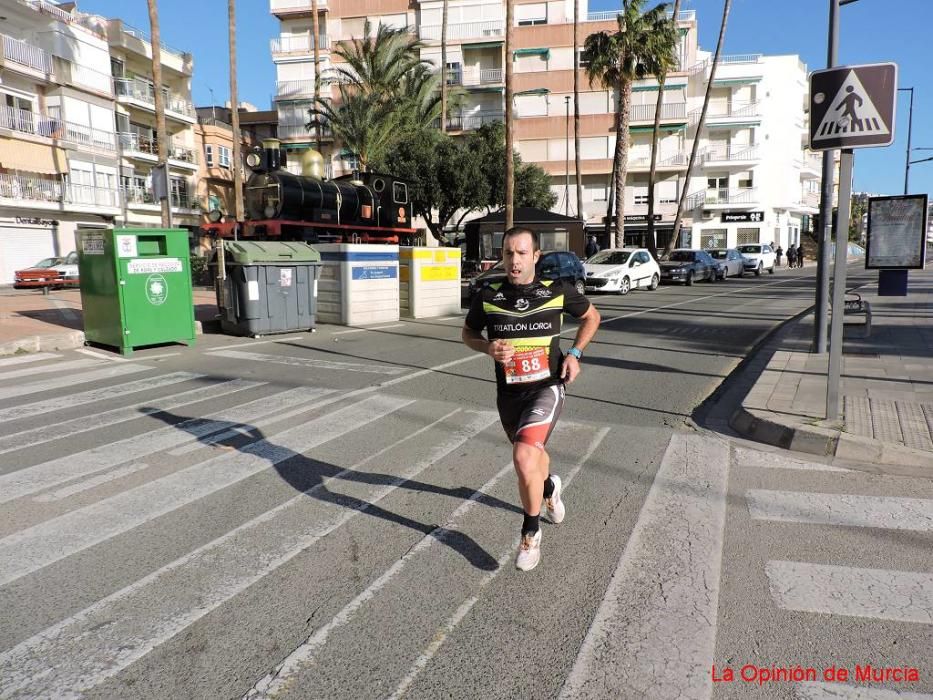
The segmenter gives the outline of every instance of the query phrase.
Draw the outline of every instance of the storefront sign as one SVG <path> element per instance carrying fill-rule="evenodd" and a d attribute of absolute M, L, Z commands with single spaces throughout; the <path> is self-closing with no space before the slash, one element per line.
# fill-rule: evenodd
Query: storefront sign
<path fill-rule="evenodd" d="M 648 219 L 647 215 L 624 215 L 624 223 L 646 223 Z M 661 221 L 662 217 L 660 214 L 653 214 L 653 222 Z"/>
<path fill-rule="evenodd" d="M 721 216 L 721 221 L 724 223 L 741 223 L 748 222 L 759 223 L 764 221 L 764 212 L 760 211 L 752 211 L 750 212 L 723 212 Z"/>
<path fill-rule="evenodd" d="M 49 227 L 58 225 L 58 221 L 54 220 L 44 219 L 32 217 L 15 217 L 15 224 L 25 225 L 44 226 Z"/>

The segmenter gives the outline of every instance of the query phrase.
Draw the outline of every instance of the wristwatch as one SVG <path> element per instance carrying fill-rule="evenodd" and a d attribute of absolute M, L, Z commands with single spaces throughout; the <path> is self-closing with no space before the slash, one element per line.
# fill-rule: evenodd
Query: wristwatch
<path fill-rule="evenodd" d="M 582 357 L 582 351 L 576 347 L 571 347 L 567 352 L 568 355 L 572 355 L 579 361 Z"/>

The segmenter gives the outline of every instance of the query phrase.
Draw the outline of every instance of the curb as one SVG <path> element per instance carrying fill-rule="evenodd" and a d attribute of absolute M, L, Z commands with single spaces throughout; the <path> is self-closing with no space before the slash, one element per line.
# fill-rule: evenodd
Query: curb
<path fill-rule="evenodd" d="M 0 344 L 0 357 L 22 353 L 42 352 L 80 348 L 85 346 L 85 333 L 81 331 L 71 331 L 66 333 L 44 334 L 23 337 Z M 207 333 L 219 333 L 221 329 L 219 319 L 205 321 L 195 321 L 195 336 Z"/>
<path fill-rule="evenodd" d="M 919 474 L 915 468 L 933 469 L 933 454 L 927 452 L 822 427 L 802 424 L 791 425 L 773 419 L 774 413 L 745 408 L 744 403 L 732 413 L 729 424 L 736 432 L 746 438 L 785 449 L 822 456 L 830 456 L 846 462 L 855 462 L 870 465 L 900 468 L 883 470 L 886 472 L 914 476 Z"/>

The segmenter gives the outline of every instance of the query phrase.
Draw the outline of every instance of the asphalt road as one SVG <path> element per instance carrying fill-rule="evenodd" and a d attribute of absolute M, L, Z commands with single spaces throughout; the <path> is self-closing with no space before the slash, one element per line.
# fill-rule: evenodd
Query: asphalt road
<path fill-rule="evenodd" d="M 717 283 L 593 297 L 604 318 L 551 443 L 553 470 L 564 477 L 568 515 L 562 525 L 543 524 L 543 561 L 533 573 L 517 573 L 512 563 L 521 519 L 508 445 L 496 420 L 491 359 L 469 352 L 458 340 L 462 317 L 400 322 L 366 330 L 335 327 L 261 340 L 203 336 L 194 348 L 170 346 L 143 351 L 126 360 L 93 351 L 0 360 L 0 678 L 0 698 L 260 698 L 830 697 L 821 685 L 712 683 L 711 666 L 842 665 L 917 666 L 920 683 L 878 683 L 889 689 L 933 692 L 929 600 L 930 482 L 826 469 L 822 464 L 697 430 L 690 416 L 731 399 L 722 383 L 763 336 L 813 303 L 813 269 Z"/>

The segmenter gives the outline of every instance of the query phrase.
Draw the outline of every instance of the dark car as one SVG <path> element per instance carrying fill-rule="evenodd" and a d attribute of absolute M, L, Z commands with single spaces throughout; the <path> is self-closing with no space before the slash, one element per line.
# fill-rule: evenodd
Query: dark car
<path fill-rule="evenodd" d="M 581 294 L 585 294 L 585 283 L 586 275 L 583 263 L 574 253 L 563 251 L 551 251 L 542 253 L 536 268 L 537 275 L 542 279 L 549 280 L 562 280 L 574 286 Z M 504 281 L 507 277 L 501 260 L 493 267 L 472 279 L 469 284 L 469 291 L 470 299 L 481 288 L 492 283 Z"/>
<path fill-rule="evenodd" d="M 715 248 L 706 250 L 713 258 L 717 260 L 720 266 L 720 271 L 719 278 L 724 279 L 730 276 L 736 276 L 740 277 L 744 275 L 744 260 L 743 256 L 738 250 L 731 248 Z"/>
<path fill-rule="evenodd" d="M 671 252 L 670 256 L 660 262 L 662 282 L 681 282 L 688 286 L 699 280 L 716 281 L 720 268 L 718 262 L 711 257 L 706 251 L 689 249 L 677 249 Z"/>

